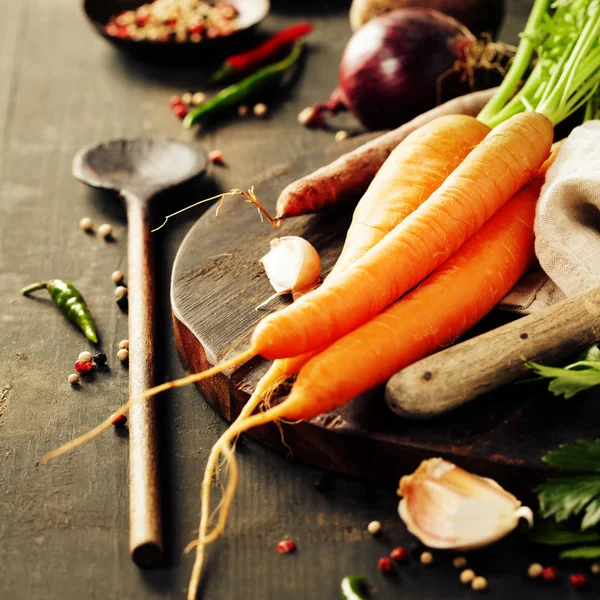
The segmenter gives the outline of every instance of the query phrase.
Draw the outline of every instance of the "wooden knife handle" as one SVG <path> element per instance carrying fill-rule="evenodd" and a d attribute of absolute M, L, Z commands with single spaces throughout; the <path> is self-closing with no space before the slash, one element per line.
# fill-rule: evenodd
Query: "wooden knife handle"
<path fill-rule="evenodd" d="M 539 312 L 520 319 L 427 357 L 400 371 L 391 378 L 386 387 L 386 401 L 392 410 L 402 416 L 416 419 L 431 418 L 456 408 L 484 394 L 524 376 L 529 372 L 523 363 L 523 358 L 550 365 L 556 364 L 588 345 L 600 340 L 600 287 L 591 291 L 559 303 Z"/>

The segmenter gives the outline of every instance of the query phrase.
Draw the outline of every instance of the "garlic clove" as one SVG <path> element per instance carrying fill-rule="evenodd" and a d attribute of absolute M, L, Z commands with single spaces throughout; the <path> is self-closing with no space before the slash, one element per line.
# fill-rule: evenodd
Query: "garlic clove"
<path fill-rule="evenodd" d="M 520 501 L 494 481 L 474 475 L 441 458 L 434 458 L 422 462 L 415 473 L 401 478 L 398 493 L 403 497 L 399 504 L 399 514 L 410 532 L 426 545 L 432 548 L 466 550 L 489 545 L 505 536 L 516 528 L 520 519 L 524 517 L 532 527 L 533 515 L 531 509 L 522 506 Z"/>
<path fill-rule="evenodd" d="M 306 240 L 297 236 L 286 236 L 270 241 L 271 250 L 260 260 L 272 286 L 277 293 L 292 293 L 295 299 L 316 287 L 320 279 L 321 271 L 321 265 L 319 256 L 315 248 Z"/>

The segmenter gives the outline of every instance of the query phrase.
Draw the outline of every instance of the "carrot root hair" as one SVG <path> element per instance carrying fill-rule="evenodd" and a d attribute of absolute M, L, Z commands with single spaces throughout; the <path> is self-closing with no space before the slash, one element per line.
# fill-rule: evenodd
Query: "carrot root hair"
<path fill-rule="evenodd" d="M 165 391 L 176 388 L 181 387 L 204 380 L 220 373 L 227 369 L 236 367 L 256 356 L 254 349 L 250 349 L 231 359 L 199 373 L 195 373 L 185 377 L 172 381 L 166 382 L 158 386 L 152 388 L 133 398 L 124 404 L 114 413 L 95 427 L 87 432 L 56 449 L 43 455 L 40 461 L 43 464 L 66 453 L 67 452 L 93 439 L 112 426 L 113 417 L 124 414 L 131 409 L 131 407 L 140 403 Z"/>

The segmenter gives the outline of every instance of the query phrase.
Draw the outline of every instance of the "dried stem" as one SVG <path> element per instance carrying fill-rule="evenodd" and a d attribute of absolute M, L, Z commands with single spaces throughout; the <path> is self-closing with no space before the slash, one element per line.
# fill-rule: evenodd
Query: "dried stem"
<path fill-rule="evenodd" d="M 166 216 L 163 223 L 158 227 L 152 230 L 153 233 L 163 228 L 167 223 L 170 218 L 180 214 L 201 204 L 215 200 L 220 199 L 217 209 L 217 215 L 224 202 L 226 197 L 242 196 L 246 202 L 252 204 L 257 207 L 259 214 L 264 215 L 272 226 L 276 228 L 280 227 L 280 219 L 271 217 L 267 210 L 258 199 L 254 191 L 254 187 L 252 187 L 246 192 L 240 189 L 232 189 L 231 191 L 214 196 L 197 202 Z"/>

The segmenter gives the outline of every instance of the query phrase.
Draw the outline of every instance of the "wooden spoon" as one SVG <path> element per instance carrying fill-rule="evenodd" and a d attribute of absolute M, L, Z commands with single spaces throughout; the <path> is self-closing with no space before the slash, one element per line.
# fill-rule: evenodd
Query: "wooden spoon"
<path fill-rule="evenodd" d="M 154 278 L 152 260 L 152 242 L 150 232 L 150 202 L 158 193 L 201 174 L 207 165 L 205 155 L 198 149 L 182 143 L 160 138 L 116 140 L 82 148 L 73 160 L 73 175 L 90 186 L 118 191 L 125 201 L 128 225 L 128 287 L 129 309 L 129 397 L 133 398 L 153 386 L 155 337 L 154 324 Z M 163 550 L 157 448 L 157 429 L 155 402 L 151 399 L 133 406 L 129 412 L 130 448 L 130 552 L 133 561 L 140 567 L 151 567 L 160 564 Z"/>

